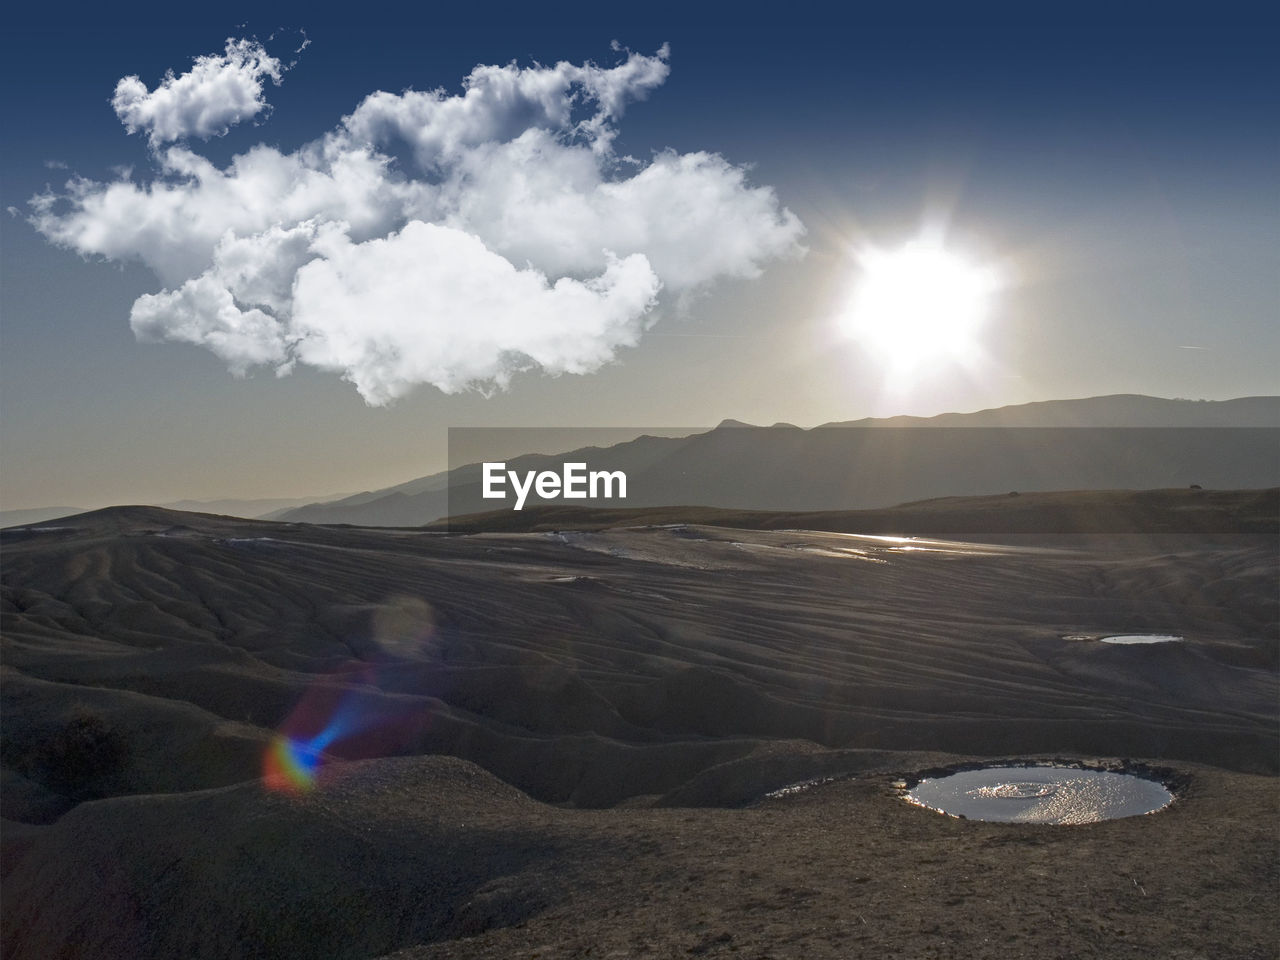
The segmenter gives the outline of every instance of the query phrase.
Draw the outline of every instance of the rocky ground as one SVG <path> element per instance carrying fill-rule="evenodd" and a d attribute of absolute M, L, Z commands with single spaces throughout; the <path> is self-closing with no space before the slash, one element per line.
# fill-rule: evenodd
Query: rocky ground
<path fill-rule="evenodd" d="M 1088 536 L 1013 534 L 955 542 L 689 525 L 459 536 L 262 523 L 138 508 L 119 508 L 3 533 L 3 893 L 5 954 L 12 957 L 224 956 L 407 957 L 622 956 L 1273 957 L 1279 948 L 1277 552 L 1273 535 L 1219 533 Z M 1144 760 L 1176 785 L 1178 800 L 1161 813 L 1082 827 L 988 824 L 947 818 L 902 802 L 892 784 L 915 771 L 967 760 L 1039 756 Z M 1097 642 L 1104 633 L 1145 631 L 1183 635 L 1180 643 L 1121 648 Z M 289 778 L 270 765 L 284 743 L 315 770 Z M 767 792 L 815 777 L 833 780 L 771 800 Z"/>

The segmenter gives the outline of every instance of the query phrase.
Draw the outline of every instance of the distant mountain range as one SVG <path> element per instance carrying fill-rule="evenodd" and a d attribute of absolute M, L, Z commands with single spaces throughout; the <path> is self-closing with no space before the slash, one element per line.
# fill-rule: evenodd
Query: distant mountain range
<path fill-rule="evenodd" d="M 628 475 L 627 501 L 577 501 L 577 505 L 642 507 L 684 505 L 756 510 L 867 510 L 944 496 L 973 496 L 1022 491 L 1177 488 L 1253 489 L 1280 485 L 1280 397 L 1252 397 L 1223 401 L 1170 400 L 1132 394 L 1007 406 L 973 413 L 836 422 L 806 430 L 785 423 L 763 428 L 727 419 L 714 429 L 684 437 L 643 436 L 605 448 L 588 447 L 553 456 L 532 453 L 506 462 L 511 471 L 558 469 L 564 461 L 585 461 L 592 470 L 622 470 Z M 481 465 L 469 464 L 393 487 L 270 513 L 264 518 L 298 522 L 379 526 L 418 526 L 443 517 L 492 510 L 501 504 L 480 497 Z"/>
<path fill-rule="evenodd" d="M 828 423 L 823 427 L 866 428 L 949 427 L 1200 428 L 1280 428 L 1280 396 L 1245 397 L 1223 401 L 1169 399 L 1137 395 L 1121 394 L 1096 397 L 1026 403 L 995 408 L 969 413 L 947 413 L 927 418 L 907 416 Z"/>

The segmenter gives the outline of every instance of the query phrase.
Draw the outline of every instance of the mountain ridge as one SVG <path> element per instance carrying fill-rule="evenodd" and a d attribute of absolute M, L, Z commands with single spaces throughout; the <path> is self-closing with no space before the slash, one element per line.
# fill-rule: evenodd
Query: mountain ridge
<path fill-rule="evenodd" d="M 1012 489 L 1141 489 L 1192 485 L 1260 488 L 1280 483 L 1280 465 L 1266 454 L 1266 437 L 1209 432 L 1179 438 L 1157 434 L 1107 435 L 1110 430 L 1270 430 L 1280 425 L 1280 397 L 1245 397 L 1222 401 L 1169 399 L 1133 394 L 1113 395 L 1031 403 L 929 417 L 892 417 L 833 422 L 806 429 L 783 423 L 762 427 L 727 418 L 715 428 L 683 437 L 642 436 L 605 448 L 586 446 L 556 456 L 529 454 L 507 462 L 511 470 L 545 469 L 571 458 L 643 477 L 648 491 L 635 506 L 685 503 L 736 509 L 818 510 L 883 508 L 911 499 L 1002 493 Z M 416 527 L 444 516 L 476 512 L 493 507 L 479 498 L 479 464 L 470 464 L 341 500 L 282 511 L 269 518 L 297 522 Z M 831 477 L 850 470 L 855 460 L 866 479 L 859 490 L 832 488 Z M 828 488 L 805 491 L 792 474 L 805 463 L 827 476 L 808 485 Z M 971 461 L 968 471 L 951 469 L 945 454 L 927 454 L 940 441 L 959 462 Z M 1096 434 L 1004 434 L 999 431 L 1051 431 L 1067 428 Z M 773 479 L 739 477 L 761 471 Z M 1048 465 L 1040 472 L 1033 467 L 1038 459 Z M 1122 439 L 1138 445 L 1125 451 Z M 940 431 L 936 438 L 918 431 Z M 953 429 L 972 431 L 953 437 Z M 687 478 L 705 477 L 700 485 Z"/>

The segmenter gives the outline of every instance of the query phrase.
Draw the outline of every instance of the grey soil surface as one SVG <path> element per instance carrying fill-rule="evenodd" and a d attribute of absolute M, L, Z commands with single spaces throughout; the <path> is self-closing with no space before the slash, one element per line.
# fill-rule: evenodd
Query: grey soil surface
<path fill-rule="evenodd" d="M 3 934 L 7 957 L 675 957 L 1277 957 L 1280 946 L 1277 552 L 1274 535 L 1005 536 L 967 544 L 879 540 L 828 533 L 693 526 L 457 536 L 257 522 L 118 507 L 3 536 Z M 902 776 L 959 762 L 1037 757 L 1142 759 L 1174 784 L 1178 800 L 1158 814 L 1070 828 L 952 820 L 902 802 L 893 785 Z M 330 730 L 317 786 L 298 795 L 265 786 L 263 760 L 280 731 L 302 741 Z M 1121 647 L 1075 638 L 1139 632 L 1175 632 L 1184 643 Z M 830 777 L 813 788 L 762 800 L 785 784 Z"/>

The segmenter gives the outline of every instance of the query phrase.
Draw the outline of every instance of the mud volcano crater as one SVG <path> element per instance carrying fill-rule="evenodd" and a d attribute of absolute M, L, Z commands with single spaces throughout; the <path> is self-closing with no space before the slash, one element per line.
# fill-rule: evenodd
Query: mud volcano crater
<path fill-rule="evenodd" d="M 1056 760 L 1000 760 L 922 772 L 896 784 L 906 802 L 953 817 L 994 822 L 1075 825 L 1149 814 L 1163 810 L 1176 799 L 1176 790 L 1186 785 L 1187 778 L 1173 770 L 1128 763 L 1086 764 L 1078 761 Z"/>

